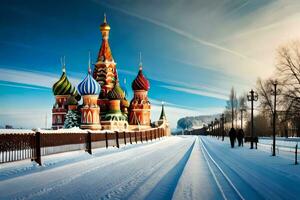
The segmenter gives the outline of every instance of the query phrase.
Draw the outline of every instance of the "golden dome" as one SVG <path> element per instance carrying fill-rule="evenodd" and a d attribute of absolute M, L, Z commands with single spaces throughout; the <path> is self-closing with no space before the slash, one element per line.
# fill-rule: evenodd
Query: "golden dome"
<path fill-rule="evenodd" d="M 106 18 L 106 14 L 104 14 L 104 20 L 102 24 L 100 26 L 100 30 L 103 31 L 109 31 L 110 29 L 110 27 L 108 23 L 107 22 Z"/>

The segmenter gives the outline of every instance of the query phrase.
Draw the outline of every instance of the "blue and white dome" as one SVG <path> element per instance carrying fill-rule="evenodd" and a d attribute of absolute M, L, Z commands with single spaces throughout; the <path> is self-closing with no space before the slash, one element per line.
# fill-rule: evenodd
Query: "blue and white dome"
<path fill-rule="evenodd" d="M 78 89 L 79 93 L 83 96 L 84 95 L 99 95 L 100 91 L 101 91 L 101 87 L 99 83 L 91 76 L 91 70 L 89 67 L 89 71 L 87 75 L 84 80 L 80 83 L 79 82 Z"/>

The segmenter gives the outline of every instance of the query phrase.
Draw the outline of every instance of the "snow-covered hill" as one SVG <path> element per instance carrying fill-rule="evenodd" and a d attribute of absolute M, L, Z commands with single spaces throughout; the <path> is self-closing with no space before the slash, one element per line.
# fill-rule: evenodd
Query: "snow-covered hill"
<path fill-rule="evenodd" d="M 177 128 L 186 129 L 195 128 L 193 129 L 202 128 L 204 124 L 205 125 L 209 124 L 210 122 L 215 120 L 215 118 L 220 118 L 220 114 L 215 114 L 217 115 L 206 115 L 194 116 L 190 116 L 182 118 L 177 121 Z"/>

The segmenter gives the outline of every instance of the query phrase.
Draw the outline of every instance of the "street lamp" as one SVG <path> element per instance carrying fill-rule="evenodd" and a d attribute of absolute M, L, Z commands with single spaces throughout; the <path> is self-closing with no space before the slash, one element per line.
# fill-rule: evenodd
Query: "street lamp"
<path fill-rule="evenodd" d="M 253 117 L 253 102 L 258 100 L 258 96 L 257 92 L 254 92 L 251 88 L 251 90 L 247 96 L 248 101 L 251 101 L 251 147 L 249 148 L 253 149 L 253 142 L 254 136 L 253 138 L 254 132 Z"/>
<path fill-rule="evenodd" d="M 271 82 L 274 87 L 275 88 L 271 90 L 271 95 L 274 95 L 274 100 L 273 117 L 273 147 L 272 156 L 276 156 L 275 145 L 276 147 L 276 117 L 277 113 L 276 108 L 276 99 L 277 95 L 281 93 L 282 92 L 278 89 L 277 88 L 278 82 L 279 81 L 275 80 Z"/>

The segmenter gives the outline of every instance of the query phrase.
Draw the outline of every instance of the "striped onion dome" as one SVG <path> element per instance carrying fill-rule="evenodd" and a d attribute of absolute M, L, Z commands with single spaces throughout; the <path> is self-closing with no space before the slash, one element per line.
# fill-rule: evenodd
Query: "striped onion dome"
<path fill-rule="evenodd" d="M 91 76 L 91 70 L 89 67 L 89 71 L 87 75 L 83 81 L 78 85 L 78 90 L 81 95 L 99 95 L 101 88 L 101 87 L 97 81 Z"/>
<path fill-rule="evenodd" d="M 54 96 L 55 95 L 70 95 L 75 96 L 76 100 L 78 100 L 79 101 L 81 97 L 80 96 L 77 91 L 75 87 L 73 86 L 72 85 L 68 79 L 66 73 L 64 66 L 63 68 L 63 72 L 59 80 L 54 84 L 52 88 Z"/>
<path fill-rule="evenodd" d="M 132 89 L 135 90 L 144 90 L 148 91 L 150 89 L 150 85 L 149 82 L 143 74 L 141 65 L 139 71 L 139 72 L 137 76 L 133 82 L 132 83 Z"/>
<path fill-rule="evenodd" d="M 119 82 L 117 81 L 114 88 L 110 91 L 109 90 L 108 97 L 109 99 L 114 100 L 118 99 L 121 100 L 125 98 L 125 94 L 121 87 L 120 86 Z"/>

